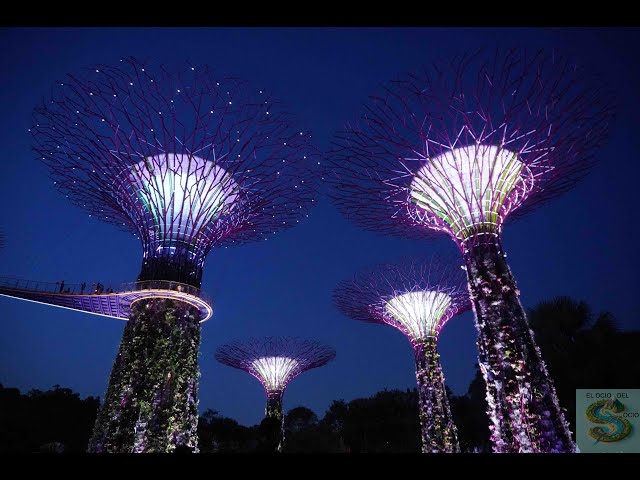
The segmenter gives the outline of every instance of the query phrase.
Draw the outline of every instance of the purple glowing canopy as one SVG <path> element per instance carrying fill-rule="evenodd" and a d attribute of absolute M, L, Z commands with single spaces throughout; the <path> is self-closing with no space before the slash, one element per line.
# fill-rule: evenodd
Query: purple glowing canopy
<path fill-rule="evenodd" d="M 35 109 L 32 132 L 40 159 L 49 166 L 54 183 L 72 202 L 88 211 L 90 215 L 131 232 L 142 241 L 145 261 L 161 256 L 170 263 L 173 256 L 200 269 L 210 248 L 266 239 L 278 231 L 296 225 L 312 205 L 318 168 L 318 154 L 310 142 L 310 134 L 294 126 L 294 120 L 271 95 L 236 78 L 222 78 L 206 66 L 184 66 L 171 72 L 161 66 L 151 66 L 134 59 L 122 59 L 116 67 L 99 65 L 79 77 L 72 75 L 57 83 L 50 98 Z M 168 280 L 186 281 L 182 276 Z"/>
<path fill-rule="evenodd" d="M 291 380 L 305 371 L 325 365 L 335 357 L 336 353 L 334 349 L 319 342 L 292 337 L 266 337 L 250 339 L 245 341 L 233 341 L 218 348 L 214 357 L 221 363 L 244 371 L 251 374 L 260 381 L 267 393 L 275 391 L 283 391 Z"/>
<path fill-rule="evenodd" d="M 358 225 L 377 232 L 416 238 L 430 236 L 436 231 L 446 232 L 462 247 L 467 240 L 485 234 L 499 236 L 506 218 L 524 215 L 538 205 L 569 189 L 586 173 L 593 162 L 594 149 L 602 142 L 612 117 L 611 98 L 603 82 L 589 77 L 585 71 L 553 52 L 499 51 L 494 54 L 467 55 L 442 62 L 389 84 L 380 95 L 372 96 L 359 120 L 337 135 L 326 175 L 334 187 L 332 195 L 340 210 Z"/>
<path fill-rule="evenodd" d="M 333 296 L 334 303 L 342 313 L 353 319 L 367 322 L 389 324 L 405 334 L 412 344 L 423 340 L 427 337 L 436 337 L 449 319 L 470 309 L 471 305 L 466 285 L 466 276 L 458 264 L 433 256 L 427 260 L 407 259 L 394 264 L 381 264 L 357 274 L 351 279 L 341 282 L 334 291 Z"/>

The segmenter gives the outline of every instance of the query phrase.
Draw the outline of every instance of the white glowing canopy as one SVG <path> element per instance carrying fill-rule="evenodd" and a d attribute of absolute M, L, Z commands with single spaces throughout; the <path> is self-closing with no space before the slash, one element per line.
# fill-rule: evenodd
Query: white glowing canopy
<path fill-rule="evenodd" d="M 131 173 L 133 193 L 142 204 L 155 230 L 156 240 L 181 240 L 189 242 L 211 223 L 233 208 L 238 187 L 229 174 L 222 168 L 214 163 L 196 156 L 170 153 L 149 157 L 133 166 Z"/>
<path fill-rule="evenodd" d="M 446 293 L 434 291 L 412 291 L 395 296 L 385 303 L 385 310 L 393 319 L 392 325 L 400 329 L 413 340 L 420 340 L 429 337 L 437 336 L 443 318 L 451 304 L 451 297 Z"/>
<path fill-rule="evenodd" d="M 253 368 L 260 378 L 264 386 L 267 391 L 283 390 L 290 379 L 291 374 L 294 372 L 298 365 L 298 361 L 292 358 L 277 356 L 272 356 L 268 357 L 264 357 L 253 360 L 252 364 Z"/>
<path fill-rule="evenodd" d="M 455 148 L 429 160 L 419 169 L 411 183 L 410 192 L 411 197 L 418 207 L 437 216 L 449 226 L 456 237 L 462 240 L 468 238 L 481 225 L 484 232 L 497 232 L 507 214 L 519 205 L 531 186 L 531 173 L 518 158 L 517 154 L 506 149 L 491 145 L 470 145 L 465 147 Z"/>

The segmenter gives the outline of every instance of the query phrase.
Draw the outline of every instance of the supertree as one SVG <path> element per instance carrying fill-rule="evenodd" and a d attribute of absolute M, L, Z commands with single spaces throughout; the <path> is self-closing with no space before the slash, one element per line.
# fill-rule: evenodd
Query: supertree
<path fill-rule="evenodd" d="M 406 260 L 398 264 L 381 264 L 340 283 L 333 293 L 334 302 L 341 312 L 352 319 L 379 324 L 387 324 L 400 330 L 408 339 L 414 351 L 419 399 L 422 446 L 422 453 L 459 452 L 457 430 L 452 417 L 445 388 L 444 379 L 437 347 L 439 333 L 449 320 L 471 308 L 463 271 L 435 257 L 428 261 Z"/>
<path fill-rule="evenodd" d="M 95 452 L 138 452 L 173 451 L 177 445 L 196 450 L 198 354 L 202 316 L 200 307 L 181 299 L 179 293 L 199 294 L 204 260 L 211 248 L 267 239 L 277 231 L 295 225 L 313 203 L 316 152 L 310 144 L 310 134 L 293 127 L 293 119 L 271 95 L 236 78 L 222 78 L 206 66 L 188 65 L 172 70 L 127 57 L 116 66 L 98 66 L 79 76 L 71 75 L 56 84 L 50 97 L 35 109 L 32 129 L 39 158 L 49 167 L 54 185 L 76 204 L 93 216 L 134 234 L 142 243 L 142 267 L 137 281 L 146 286 L 131 304 L 129 320 L 113 367 L 105 400 L 97 419 L 89 449 Z M 158 286 L 173 295 L 144 292 Z M 107 246 L 96 242 L 96 253 Z"/>
<path fill-rule="evenodd" d="M 5 239 L 3 231 L 0 230 L 0 249 L 5 247 Z"/>
<path fill-rule="evenodd" d="M 278 450 L 282 449 L 284 438 L 284 418 L 282 405 L 284 392 L 289 382 L 298 375 L 308 370 L 323 366 L 333 359 L 336 354 L 334 349 L 315 341 L 311 341 L 293 337 L 266 337 L 251 339 L 243 342 L 239 341 L 230 342 L 218 348 L 215 354 L 216 361 L 244 371 L 252 375 L 260 381 L 265 390 L 267 398 L 265 413 L 265 419 L 277 420 L 279 434 L 276 442 Z"/>
<path fill-rule="evenodd" d="M 587 173 L 594 160 L 594 151 L 605 137 L 612 114 L 611 94 L 602 82 L 554 52 L 498 51 L 493 54 L 468 55 L 441 62 L 386 86 L 381 95 L 371 97 L 359 122 L 337 135 L 327 176 L 333 187 L 332 195 L 340 210 L 357 224 L 377 232 L 422 239 L 440 231 L 451 236 L 463 254 L 478 333 L 479 363 L 486 383 L 491 435 L 494 452 L 573 452 L 575 447 L 547 371 L 526 319 L 515 280 L 507 264 L 501 238 L 505 219 L 521 216 L 570 188 Z"/>

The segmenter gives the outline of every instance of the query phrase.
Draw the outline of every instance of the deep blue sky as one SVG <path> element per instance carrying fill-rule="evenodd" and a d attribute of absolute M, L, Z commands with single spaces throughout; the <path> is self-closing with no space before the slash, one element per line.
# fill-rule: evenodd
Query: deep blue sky
<path fill-rule="evenodd" d="M 196 64 L 209 63 L 219 71 L 249 79 L 256 87 L 268 89 L 290 105 L 304 127 L 312 130 L 319 148 L 327 151 L 332 133 L 357 115 L 363 101 L 383 83 L 432 60 L 483 46 L 556 47 L 581 58 L 587 66 L 606 75 L 619 100 L 618 114 L 607 145 L 598 152 L 599 164 L 577 188 L 506 229 L 504 243 L 526 307 L 560 294 L 586 300 L 596 311 L 611 310 L 623 329 L 639 328 L 640 317 L 637 299 L 638 235 L 637 182 L 640 177 L 639 144 L 640 29 L 312 28 L 64 28 L 46 29 L 0 29 L 0 103 L 4 115 L 0 136 L 3 152 L 0 161 L 0 227 L 6 231 L 6 248 L 0 251 L 0 274 L 45 281 L 121 283 L 135 280 L 140 267 L 141 247 L 132 236 L 91 219 L 52 188 L 45 166 L 35 160 L 28 131 L 32 109 L 58 78 L 98 63 L 114 63 L 129 54 L 165 63 L 187 59 Z M 286 410 L 302 404 L 322 415 L 333 399 L 351 400 L 388 388 L 411 388 L 415 383 L 412 353 L 406 338 L 392 328 L 347 320 L 332 305 L 330 295 L 337 282 L 370 265 L 410 255 L 429 255 L 433 252 L 456 253 L 452 242 L 444 237 L 436 241 L 414 241 L 385 237 L 360 230 L 343 219 L 326 198 L 321 198 L 309 220 L 264 242 L 209 253 L 202 288 L 214 298 L 215 316 L 204 325 L 201 352 L 200 411 L 211 407 L 248 425 L 261 421 L 265 399 L 260 385 L 252 376 L 216 363 L 212 356 L 217 346 L 231 339 L 263 335 L 297 335 L 325 341 L 337 349 L 337 358 L 325 367 L 305 373 L 290 383 L 284 399 Z M 85 395 L 103 396 L 124 326 L 124 322 L 0 297 L 0 383 L 25 390 L 61 384 Z M 464 393 L 474 373 L 477 349 L 471 312 L 452 320 L 441 334 L 440 346 L 447 383 L 457 393 Z"/>

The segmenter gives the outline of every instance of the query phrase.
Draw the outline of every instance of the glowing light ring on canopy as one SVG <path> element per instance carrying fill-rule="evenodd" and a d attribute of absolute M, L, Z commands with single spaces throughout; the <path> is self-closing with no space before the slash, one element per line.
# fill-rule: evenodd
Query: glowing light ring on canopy
<path fill-rule="evenodd" d="M 168 290 L 149 290 L 147 291 L 140 291 L 133 295 L 127 295 L 128 298 L 135 298 L 129 302 L 129 310 L 136 302 L 152 299 L 178 300 L 199 309 L 200 313 L 200 323 L 203 323 L 211 318 L 213 313 L 212 307 L 205 301 L 195 296 Z M 126 318 L 128 319 L 128 314 Z"/>

